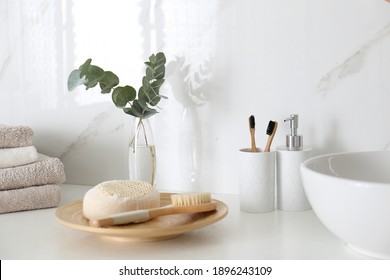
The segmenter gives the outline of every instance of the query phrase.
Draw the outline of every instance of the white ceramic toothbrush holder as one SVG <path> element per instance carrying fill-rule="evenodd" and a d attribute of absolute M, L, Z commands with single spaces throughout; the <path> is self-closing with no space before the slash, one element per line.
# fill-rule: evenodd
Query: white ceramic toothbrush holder
<path fill-rule="evenodd" d="M 240 210 L 244 212 L 257 213 L 263 213 L 270 212 L 275 210 L 275 151 L 267 152 L 253 152 L 249 149 L 241 149 L 239 152 L 239 183 L 240 205 Z"/>

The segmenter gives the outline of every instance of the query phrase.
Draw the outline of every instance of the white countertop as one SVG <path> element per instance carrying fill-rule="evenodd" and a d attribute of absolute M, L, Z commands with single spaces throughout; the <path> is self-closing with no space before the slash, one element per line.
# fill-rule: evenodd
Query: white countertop
<path fill-rule="evenodd" d="M 325 228 L 312 211 L 300 212 L 286 212 L 278 211 L 262 214 L 243 213 L 239 209 L 239 197 L 235 195 L 224 195 L 216 194 L 212 196 L 226 203 L 229 208 L 229 213 L 223 220 L 211 225 L 182 235 L 173 239 L 163 241 L 142 243 L 125 243 L 108 240 L 96 235 L 72 229 L 60 224 L 55 217 L 56 208 L 5 214 L 0 214 L 0 259 L 109 259 L 207 259 L 266 259 L 270 260 L 287 259 L 298 259 L 302 260 L 315 259 L 368 259 L 352 250 Z M 63 205 L 76 200 L 81 199 L 90 186 L 62 185 Z"/>

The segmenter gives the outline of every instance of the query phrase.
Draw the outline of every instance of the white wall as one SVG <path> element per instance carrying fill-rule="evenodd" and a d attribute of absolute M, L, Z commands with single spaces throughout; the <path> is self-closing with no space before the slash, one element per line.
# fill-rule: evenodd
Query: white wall
<path fill-rule="evenodd" d="M 283 145 L 289 127 L 282 120 L 291 113 L 300 114 L 300 133 L 304 135 L 304 144 L 313 146 L 318 154 L 330 152 L 390 149 L 390 4 L 383 0 L 278 0 L 191 0 L 128 1 L 120 0 L 100 1 L 0 0 L 0 123 L 30 125 L 35 131 L 34 143 L 40 152 L 60 158 L 65 165 L 67 183 L 94 185 L 105 180 L 127 178 L 127 148 L 131 118 L 115 107 L 107 95 L 102 95 L 96 90 L 67 92 L 66 83 L 68 73 L 91 56 L 93 62 L 118 74 L 122 81 L 138 87 L 143 73 L 143 61 L 153 52 L 164 51 L 168 59 L 167 82 L 162 89 L 169 99 L 161 103 L 162 113 L 151 118 L 157 148 L 158 166 L 158 187 L 164 190 L 206 190 L 223 193 L 238 193 L 237 160 L 238 149 L 249 146 L 248 116 L 252 114 L 256 117 L 257 141 L 263 148 L 266 140 L 265 130 L 270 118 L 279 121 L 279 128 L 273 145 Z"/>

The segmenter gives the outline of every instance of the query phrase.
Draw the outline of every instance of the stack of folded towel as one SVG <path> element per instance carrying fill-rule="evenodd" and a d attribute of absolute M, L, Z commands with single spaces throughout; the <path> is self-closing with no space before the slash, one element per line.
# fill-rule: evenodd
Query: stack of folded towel
<path fill-rule="evenodd" d="M 61 191 L 59 185 L 65 181 L 64 167 L 62 163 L 59 159 L 46 156 L 38 153 L 36 149 L 32 144 L 33 136 L 33 131 L 30 127 L 24 126 L 9 126 L 0 124 L 0 214 L 3 213 L 46 208 L 55 207 L 59 205 L 61 200 Z"/>

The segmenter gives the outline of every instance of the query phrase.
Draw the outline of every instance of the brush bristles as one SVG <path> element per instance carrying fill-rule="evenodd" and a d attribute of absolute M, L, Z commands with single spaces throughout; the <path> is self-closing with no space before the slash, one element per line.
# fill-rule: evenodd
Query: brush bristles
<path fill-rule="evenodd" d="M 171 200 L 173 205 L 176 206 L 181 206 L 196 205 L 203 204 L 211 202 L 211 194 L 207 192 L 203 192 L 201 193 L 197 193 L 177 194 L 171 195 Z"/>
<path fill-rule="evenodd" d="M 269 121 L 269 122 L 266 132 L 267 135 L 271 135 L 273 132 L 275 128 L 275 122 L 273 121 Z"/>
<path fill-rule="evenodd" d="M 255 127 L 255 118 L 252 114 L 249 118 L 249 124 L 251 129 L 254 129 Z"/>

